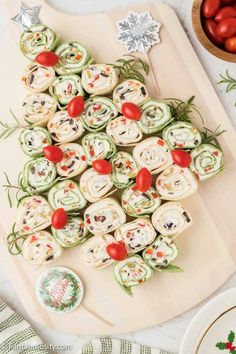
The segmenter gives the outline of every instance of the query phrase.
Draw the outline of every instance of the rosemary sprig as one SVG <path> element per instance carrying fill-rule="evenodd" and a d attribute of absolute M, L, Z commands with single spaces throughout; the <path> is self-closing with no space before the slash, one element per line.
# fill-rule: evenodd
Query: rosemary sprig
<path fill-rule="evenodd" d="M 14 224 L 12 228 L 12 232 L 7 236 L 7 240 L 8 248 L 9 252 L 13 255 L 17 255 L 21 253 L 22 251 L 21 245 L 22 241 L 27 236 L 23 235 L 20 235 L 18 231 L 16 231 L 16 224 Z"/>
<path fill-rule="evenodd" d="M 149 65 L 141 59 L 136 57 L 132 55 L 124 55 L 128 58 L 127 59 L 123 59 L 123 58 L 117 60 L 115 64 L 109 64 L 112 65 L 118 72 L 119 78 L 122 80 L 130 79 L 134 79 L 138 80 L 143 83 L 146 81 L 144 75 L 148 75 L 149 71 Z"/>
<path fill-rule="evenodd" d="M 195 96 L 191 96 L 187 101 L 180 100 L 182 99 L 170 98 L 165 99 L 170 102 L 168 102 L 168 104 L 171 110 L 172 115 L 176 121 L 182 121 L 189 122 L 191 123 L 193 118 L 194 118 L 193 114 L 195 113 L 200 119 L 204 126 L 205 122 L 203 116 L 194 103 Z"/>
<path fill-rule="evenodd" d="M 217 83 L 220 84 L 224 84 L 228 85 L 226 87 L 226 93 L 230 93 L 229 92 L 236 89 L 236 79 L 235 79 L 232 77 L 230 75 L 228 70 L 226 70 L 225 76 L 222 74 L 220 74 L 220 76 L 222 80 Z"/>
<path fill-rule="evenodd" d="M 11 109 L 9 109 L 10 113 L 12 117 L 16 123 L 15 125 L 10 126 L 8 123 L 0 121 L 0 125 L 2 128 L 0 134 L 0 138 L 6 139 L 16 131 L 23 128 L 29 127 L 29 125 L 27 125 L 23 126 L 15 115 Z"/>
<path fill-rule="evenodd" d="M 219 150 L 223 150 L 222 149 L 219 142 L 217 138 L 221 135 L 225 133 L 227 131 L 225 130 L 221 130 L 220 124 L 216 129 L 215 131 L 211 131 L 211 130 L 205 127 L 205 128 L 204 132 L 201 133 L 202 137 L 202 144 L 209 144 L 209 143 L 213 145 L 219 149 Z"/>
<path fill-rule="evenodd" d="M 11 196 L 11 192 L 12 190 L 16 190 L 16 199 L 18 203 L 23 198 L 29 195 L 30 195 L 28 191 L 25 188 L 22 183 L 21 173 L 19 174 L 18 181 L 18 185 L 13 185 L 10 181 L 10 180 L 6 172 L 4 172 L 4 173 L 6 180 L 6 184 L 2 185 L 2 186 L 7 193 L 8 201 L 11 209 L 13 205 Z M 24 193 L 22 196 L 22 192 Z"/>

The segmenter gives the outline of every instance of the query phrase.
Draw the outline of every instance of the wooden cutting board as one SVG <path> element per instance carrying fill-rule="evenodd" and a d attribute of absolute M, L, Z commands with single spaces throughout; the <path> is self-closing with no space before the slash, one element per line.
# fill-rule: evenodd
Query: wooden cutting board
<path fill-rule="evenodd" d="M 214 129 L 220 124 L 228 132 L 220 139 L 225 155 L 225 162 L 228 168 L 224 174 L 200 184 L 198 193 L 183 202 L 184 206 L 191 212 L 195 225 L 176 240 L 181 254 L 175 262 L 186 270 L 181 274 L 155 274 L 152 279 L 143 285 L 134 289 L 134 297 L 132 298 L 123 293 L 113 278 L 113 266 L 100 270 L 89 269 L 81 263 L 78 248 L 66 250 L 62 258 L 53 264 L 69 267 L 79 274 L 85 286 L 85 296 L 82 307 L 67 315 L 52 314 L 45 311 L 38 303 L 35 296 L 35 283 L 40 274 L 51 265 L 38 267 L 31 266 L 20 256 L 10 256 L 3 241 L 1 243 L 1 264 L 5 267 L 23 305 L 31 316 L 39 322 L 63 331 L 91 335 L 97 334 L 104 335 L 133 331 L 158 324 L 186 311 L 213 293 L 235 271 L 236 251 L 235 219 L 236 181 L 236 134 L 205 72 L 191 46 L 173 10 L 165 5 L 157 3 L 133 6 L 112 12 L 86 16 L 75 16 L 58 12 L 42 0 L 31 1 L 29 5 L 42 4 L 41 20 L 61 35 L 64 40 L 78 40 L 87 47 L 98 62 L 113 62 L 126 53 L 124 48 L 116 39 L 116 22 L 126 16 L 129 10 L 150 12 L 154 18 L 162 23 L 161 38 L 162 42 L 151 49 L 149 56 L 160 90 L 160 97 L 180 97 L 186 99 L 195 94 L 197 103 L 205 117 L 209 128 Z M 18 0 L 4 0 L 9 16 L 6 44 L 0 51 L 1 59 L 0 74 L 2 87 L 0 97 L 1 119 L 10 122 L 9 107 L 19 116 L 21 102 L 26 94 L 19 78 L 27 61 L 18 49 L 19 26 L 9 21 L 17 12 Z M 4 184 L 3 171 L 7 171 L 12 181 L 16 184 L 18 174 L 27 158 L 20 152 L 16 135 L 5 141 L 0 141 L 0 159 L 1 163 L 0 184 Z M 2 238 L 8 234 L 15 219 L 16 208 L 9 209 L 6 195 L 1 188 L 0 195 L 0 220 L 2 228 Z M 155 91 L 151 75 L 148 79 L 148 90 L 154 95 Z"/>

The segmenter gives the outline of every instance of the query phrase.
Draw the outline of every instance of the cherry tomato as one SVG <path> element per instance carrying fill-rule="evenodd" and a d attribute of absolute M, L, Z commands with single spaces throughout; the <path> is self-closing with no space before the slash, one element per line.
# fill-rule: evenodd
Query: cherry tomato
<path fill-rule="evenodd" d="M 218 46 L 219 46 L 223 45 L 225 41 L 222 37 L 218 36 L 217 31 L 217 23 L 212 19 L 206 19 L 204 23 L 204 29 L 207 35 L 211 42 Z"/>
<path fill-rule="evenodd" d="M 82 96 L 77 96 L 73 98 L 69 101 L 67 108 L 68 114 L 68 115 L 73 118 L 75 118 L 81 115 L 84 110 L 84 100 Z"/>
<path fill-rule="evenodd" d="M 236 36 L 232 37 L 231 37 L 227 39 L 226 38 L 225 46 L 226 50 L 231 53 L 236 53 Z"/>
<path fill-rule="evenodd" d="M 64 156 L 63 152 L 60 148 L 60 147 L 54 145 L 50 145 L 43 148 L 43 153 L 45 158 L 54 163 L 58 163 L 61 162 Z"/>
<path fill-rule="evenodd" d="M 55 53 L 51 51 L 45 51 L 40 53 L 36 56 L 35 61 L 41 65 L 48 67 L 55 66 L 58 62 L 58 55 Z"/>
<path fill-rule="evenodd" d="M 235 0 L 221 0 L 221 5 L 225 6 L 226 5 L 233 5 L 235 2 Z"/>
<path fill-rule="evenodd" d="M 227 6 L 219 10 L 216 16 L 215 15 L 215 19 L 218 23 L 219 22 L 228 18 L 232 18 L 236 17 L 236 8 L 235 8 L 231 6 Z"/>
<path fill-rule="evenodd" d="M 183 150 L 172 150 L 171 152 L 172 158 L 176 165 L 180 166 L 180 167 L 184 168 L 189 167 L 192 161 L 191 155 L 187 152 Z"/>
<path fill-rule="evenodd" d="M 202 11 L 203 15 L 205 18 L 209 18 L 214 17 L 220 8 L 221 2 L 220 4 L 220 0 L 205 0 L 202 7 Z"/>
<path fill-rule="evenodd" d="M 131 102 L 127 102 L 122 104 L 121 110 L 124 117 L 131 120 L 139 120 L 141 116 L 141 111 L 139 107 L 135 104 Z"/>
<path fill-rule="evenodd" d="M 123 243 L 119 242 L 120 243 L 113 243 L 109 244 L 106 248 L 106 250 L 109 256 L 113 259 L 117 261 L 121 261 L 125 259 L 126 258 L 128 254 L 126 248 Z"/>
<path fill-rule="evenodd" d="M 217 32 L 218 36 L 225 38 L 228 38 L 234 36 L 236 33 L 236 18 L 227 18 L 219 23 L 217 28 Z"/>
<path fill-rule="evenodd" d="M 93 161 L 92 165 L 93 167 L 98 173 L 103 174 L 110 174 L 112 170 L 112 166 L 107 160 L 99 159 L 94 161 Z"/>
<path fill-rule="evenodd" d="M 52 215 L 51 220 L 52 227 L 56 229 L 60 229 L 64 228 L 67 223 L 68 217 L 66 211 L 62 208 L 58 208 L 60 209 L 55 210 Z"/>
<path fill-rule="evenodd" d="M 136 189 L 137 189 L 142 192 L 145 192 L 151 187 L 152 183 L 152 177 L 150 171 L 146 168 L 145 167 L 140 169 L 136 177 Z"/>

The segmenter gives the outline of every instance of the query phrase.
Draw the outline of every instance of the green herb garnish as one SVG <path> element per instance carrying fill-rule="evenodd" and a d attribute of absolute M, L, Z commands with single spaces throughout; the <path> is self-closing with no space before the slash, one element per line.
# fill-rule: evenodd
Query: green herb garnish
<path fill-rule="evenodd" d="M 25 128 L 29 127 L 29 125 L 23 126 L 15 115 L 11 109 L 9 110 L 12 117 L 16 123 L 15 125 L 9 126 L 8 123 L 0 121 L 0 127 L 2 127 L 2 129 L 0 133 L 0 138 L 6 139 L 7 138 L 11 135 L 16 131 L 19 129 Z"/>
<path fill-rule="evenodd" d="M 16 231 L 16 224 L 14 224 L 12 228 L 12 232 L 7 236 L 7 240 L 8 248 L 9 252 L 13 255 L 17 255 L 21 253 L 22 251 L 21 246 L 19 243 L 27 236 L 23 235 L 20 235 L 18 231 Z"/>
<path fill-rule="evenodd" d="M 211 131 L 211 130 L 205 127 L 205 131 L 201 133 L 202 137 L 202 144 L 209 144 L 209 143 L 213 145 L 219 149 L 219 150 L 223 150 L 222 149 L 219 143 L 217 138 L 221 135 L 225 133 L 227 131 L 225 130 L 221 130 L 220 124 L 216 129 L 215 131 Z"/>
<path fill-rule="evenodd" d="M 236 89 L 236 79 L 235 79 L 232 77 L 230 75 L 227 69 L 225 75 L 225 77 L 222 73 L 220 76 L 222 80 L 217 83 L 220 84 L 224 84 L 228 85 L 226 87 L 226 93 L 230 93 L 229 92 Z"/>
<path fill-rule="evenodd" d="M 176 121 L 183 121 L 191 123 L 194 118 L 194 113 L 199 117 L 203 125 L 205 124 L 204 119 L 201 113 L 193 102 L 195 98 L 195 96 L 191 96 L 187 101 L 180 100 L 182 99 L 170 98 L 165 99 L 170 102 L 168 102 L 168 104 L 171 110 L 172 115 Z"/>
<path fill-rule="evenodd" d="M 141 59 L 136 57 L 132 55 L 126 55 L 128 59 L 118 59 L 115 64 L 109 64 L 112 65 L 118 72 L 118 73 L 120 80 L 133 79 L 137 80 L 145 84 L 145 78 L 142 72 L 144 72 L 147 76 L 149 72 L 149 65 Z"/>
<path fill-rule="evenodd" d="M 29 193 L 23 185 L 22 180 L 22 173 L 19 174 L 18 179 L 18 185 L 13 185 L 10 181 L 8 176 L 6 172 L 4 172 L 4 173 L 6 180 L 7 183 L 3 185 L 2 186 L 7 193 L 8 201 L 11 209 L 12 207 L 11 191 L 14 190 L 16 191 L 16 199 L 18 203 L 19 203 L 21 199 L 25 197 L 30 195 Z"/>

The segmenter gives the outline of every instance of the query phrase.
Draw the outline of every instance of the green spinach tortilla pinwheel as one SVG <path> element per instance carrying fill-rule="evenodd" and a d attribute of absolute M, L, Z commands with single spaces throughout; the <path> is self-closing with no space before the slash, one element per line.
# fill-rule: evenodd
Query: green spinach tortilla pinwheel
<path fill-rule="evenodd" d="M 38 231 L 28 236 L 23 243 L 22 250 L 22 255 L 28 262 L 32 264 L 37 265 L 47 264 L 59 258 L 62 254 L 62 249 L 49 232 L 45 231 Z"/>
<path fill-rule="evenodd" d="M 131 154 L 128 153 L 124 151 L 119 151 L 113 156 L 111 160 L 112 168 L 111 178 L 115 186 L 120 189 L 128 187 L 132 183 L 138 172 L 138 168 L 136 163 Z"/>
<path fill-rule="evenodd" d="M 56 112 L 57 108 L 57 104 L 54 98 L 47 94 L 43 93 L 32 93 L 26 97 L 22 104 L 22 111 L 24 118 L 27 122 L 31 124 L 42 125 L 46 125 L 50 117 Z"/>
<path fill-rule="evenodd" d="M 70 100 L 76 96 L 83 96 L 84 94 L 83 89 L 81 85 L 81 81 L 79 76 L 75 74 L 69 74 L 65 75 L 62 75 L 56 78 L 52 83 L 49 89 L 50 94 L 54 97 L 58 104 L 58 107 L 63 110 L 67 108 L 67 104 L 68 104 Z"/>
<path fill-rule="evenodd" d="M 114 237 L 113 236 L 108 234 L 103 234 L 105 235 L 98 236 L 94 236 L 90 238 L 82 245 L 81 249 L 81 253 L 84 263 L 89 267 L 100 269 L 110 265 L 115 262 L 113 261 L 115 260 L 111 259 L 106 250 L 106 248 L 110 243 L 114 243 L 115 241 Z"/>
<path fill-rule="evenodd" d="M 92 165 L 92 162 L 99 159 L 108 159 L 113 156 L 116 152 L 116 146 L 107 134 L 102 132 L 97 132 L 99 133 L 91 133 L 84 136 L 82 140 L 82 145 L 85 151 L 88 165 Z"/>
<path fill-rule="evenodd" d="M 170 263 L 175 260 L 178 255 L 178 250 L 176 244 L 172 240 L 165 236 L 159 235 L 155 241 L 143 251 L 143 257 L 146 263 L 153 269 L 157 271 L 164 272 L 182 272 L 182 269 Z"/>
<path fill-rule="evenodd" d="M 171 237 L 178 235 L 192 225 L 192 218 L 190 214 L 183 207 L 180 203 L 174 202 L 167 202 L 161 206 L 156 210 L 152 216 L 152 224 L 154 227 L 161 235 Z"/>
<path fill-rule="evenodd" d="M 82 113 L 81 117 L 82 123 L 86 129 L 92 132 L 103 130 L 107 126 L 108 122 L 115 118 L 118 114 L 117 109 L 114 104 L 109 98 L 96 96 L 97 97 L 91 97 L 85 102 L 83 115 Z"/>
<path fill-rule="evenodd" d="M 85 170 L 87 166 L 85 152 L 82 146 L 76 143 L 68 143 L 60 145 L 60 148 L 63 152 L 64 156 L 61 162 L 60 162 L 56 164 L 57 172 L 60 176 L 69 178 L 77 176 Z"/>
<path fill-rule="evenodd" d="M 54 184 L 57 176 L 56 167 L 52 162 L 47 159 L 43 157 L 41 157 L 34 159 L 30 160 L 24 165 L 23 172 L 22 184 L 29 193 L 38 193 L 46 191 Z"/>
<path fill-rule="evenodd" d="M 132 146 L 134 145 L 142 139 L 142 133 L 137 124 L 137 122 L 126 118 L 122 116 L 119 116 L 108 123 L 106 128 L 106 132 L 116 145 L 121 146 Z"/>
<path fill-rule="evenodd" d="M 43 148 L 49 145 L 51 145 L 51 137 L 47 129 L 41 128 L 43 127 L 32 126 L 32 127 L 23 129 L 19 136 L 19 140 L 20 146 L 26 155 L 30 156 L 31 157 L 37 157 L 43 154 Z"/>
<path fill-rule="evenodd" d="M 196 147 L 200 145 L 202 140 L 201 135 L 201 133 L 192 124 L 187 122 L 180 121 L 175 123 L 174 123 L 164 129 L 162 136 L 163 136 L 163 139 L 168 145 L 171 149 L 191 149 Z"/>
<path fill-rule="evenodd" d="M 133 156 L 139 168 L 146 167 L 152 174 L 156 174 L 162 171 L 167 167 L 173 164 L 173 162 L 171 154 L 167 144 L 161 139 L 157 137 L 151 137 L 144 140 L 135 146 L 133 152 Z"/>
<path fill-rule="evenodd" d="M 118 229 L 116 230 L 114 235 L 117 242 L 123 242 L 129 254 L 135 253 L 139 252 L 145 248 L 151 243 L 153 242 L 156 237 L 156 232 L 151 223 L 148 219 L 142 218 L 138 218 L 123 225 Z"/>
<path fill-rule="evenodd" d="M 98 235 L 102 235 L 113 231 L 120 227 L 126 220 L 126 216 L 120 205 L 117 202 L 117 201 L 111 198 L 106 198 L 92 204 L 86 209 L 84 213 L 85 223 L 88 230 L 93 234 Z"/>
<path fill-rule="evenodd" d="M 16 223 L 17 229 L 21 235 L 22 234 L 28 235 L 33 233 L 47 228 L 51 224 L 51 220 L 52 210 L 49 204 L 46 199 L 40 196 L 30 196 L 22 199 L 19 203 L 16 214 Z"/>
<path fill-rule="evenodd" d="M 55 77 L 55 72 L 53 68 L 49 67 L 43 66 L 35 62 L 28 64 L 24 71 L 22 76 L 21 79 L 25 87 L 30 91 L 36 93 L 42 92 L 47 90 L 51 84 Z"/>
<path fill-rule="evenodd" d="M 44 51 L 52 51 L 56 48 L 59 43 L 59 38 L 57 34 L 44 24 L 38 24 L 26 29 L 22 34 L 20 38 L 20 48 L 23 54 L 30 60 L 34 60 L 37 55 L 38 54 Z"/>
<path fill-rule="evenodd" d="M 108 174 L 100 174 L 95 170 L 92 168 L 88 168 L 82 175 L 80 179 L 80 188 L 82 192 L 86 199 L 90 202 L 95 202 L 113 193 L 115 190 L 111 190 L 113 186 L 113 183 L 110 175 Z"/>
<path fill-rule="evenodd" d="M 91 95 L 105 95 L 111 93 L 115 87 L 118 83 L 118 76 L 116 71 L 111 65 L 105 64 L 91 64 L 82 71 L 82 75 L 81 77 L 83 89 Z"/>
<path fill-rule="evenodd" d="M 59 143 L 67 143 L 72 142 L 78 139 L 83 134 L 85 130 L 79 118 L 72 118 L 69 116 L 67 111 L 57 111 L 49 120 L 47 126 L 53 140 Z"/>
<path fill-rule="evenodd" d="M 79 217 L 69 217 L 67 223 L 64 228 L 60 229 L 56 229 L 52 227 L 52 233 L 55 239 L 60 246 L 64 248 L 68 248 L 73 247 L 84 242 L 86 240 L 88 233 L 83 220 Z"/>
<path fill-rule="evenodd" d="M 148 217 L 148 214 L 152 214 L 160 205 L 161 204 L 161 200 L 156 190 L 152 187 L 149 188 L 146 192 L 142 192 L 136 189 L 136 185 L 134 184 L 123 191 L 121 200 L 122 206 L 125 212 L 129 215 L 135 217 Z"/>
<path fill-rule="evenodd" d="M 172 165 L 166 169 L 157 177 L 156 182 L 156 188 L 161 198 L 165 200 L 180 200 L 185 198 L 195 193 L 198 188 L 198 184 L 192 172 L 187 168 L 182 168 L 176 165 Z"/>
<path fill-rule="evenodd" d="M 58 55 L 59 59 L 57 64 L 55 67 L 56 72 L 60 75 L 75 73 L 80 73 L 89 62 L 90 58 L 90 55 L 85 47 L 82 46 L 79 42 L 75 41 L 74 41 L 63 43 L 56 49 L 55 53 Z"/>
<path fill-rule="evenodd" d="M 218 174 L 224 170 L 223 164 L 224 156 L 222 151 L 213 145 L 209 144 L 203 144 L 196 148 L 191 151 L 192 163 L 190 166 L 190 168 L 194 174 L 200 181 L 205 180 L 209 178 Z"/>
<path fill-rule="evenodd" d="M 75 211 L 82 209 L 86 206 L 87 202 L 80 190 L 78 184 L 71 180 L 65 180 L 57 183 L 49 190 L 48 195 L 48 199 L 49 203 L 53 209 L 65 208 L 63 209 L 68 212 Z"/>
<path fill-rule="evenodd" d="M 140 118 L 137 123 L 142 132 L 146 134 L 151 134 L 155 133 L 160 132 L 174 119 L 171 114 L 170 107 L 165 103 L 164 102 L 152 99 L 148 99 L 141 107 L 141 111 L 142 113 Z"/>
<path fill-rule="evenodd" d="M 144 84 L 137 80 L 129 79 L 117 85 L 113 92 L 113 100 L 114 102 L 117 106 L 120 112 L 121 110 L 122 104 L 126 102 L 131 102 L 137 105 L 139 105 L 143 103 L 148 97 L 148 93 L 146 88 Z"/>
<path fill-rule="evenodd" d="M 123 290 L 128 294 L 132 296 L 132 287 L 135 286 L 140 285 L 146 281 L 152 276 L 153 272 L 151 268 L 147 265 L 141 257 L 137 255 L 134 255 L 129 257 L 124 260 L 119 262 L 115 265 L 114 272 L 114 276 L 117 281 Z"/>

